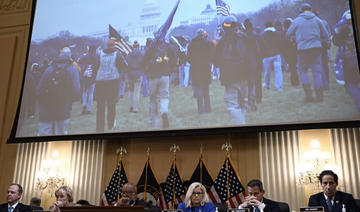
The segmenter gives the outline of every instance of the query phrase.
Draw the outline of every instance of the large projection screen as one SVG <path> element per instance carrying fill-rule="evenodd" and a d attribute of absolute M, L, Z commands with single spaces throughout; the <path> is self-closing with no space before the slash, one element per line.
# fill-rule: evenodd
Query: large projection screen
<path fill-rule="evenodd" d="M 108 0 L 99 1 L 93 0 L 37 0 L 35 2 L 22 93 L 12 133 L 8 142 L 47 140 L 66 140 L 81 137 L 132 136 L 206 132 L 210 133 L 224 130 L 260 129 L 269 128 L 276 129 L 292 126 L 298 129 L 329 124 L 351 123 L 357 125 L 360 118 L 360 78 L 355 33 L 355 15 L 349 0 L 264 0 L 260 1 L 218 0 L 134 0 L 130 1 Z"/>

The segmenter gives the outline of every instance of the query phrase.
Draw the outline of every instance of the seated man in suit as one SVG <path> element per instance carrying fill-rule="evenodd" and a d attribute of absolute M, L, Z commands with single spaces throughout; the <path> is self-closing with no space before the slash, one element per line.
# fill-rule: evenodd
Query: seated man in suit
<path fill-rule="evenodd" d="M 159 207 L 153 206 L 150 204 L 141 199 L 138 199 L 137 196 L 137 187 L 135 184 L 131 183 L 127 183 L 123 185 L 121 192 L 121 198 L 116 202 L 115 206 L 131 206 L 140 205 L 144 206 L 145 212 L 161 212 L 161 210 Z"/>
<path fill-rule="evenodd" d="M 280 208 L 276 202 L 269 199 L 264 198 L 263 196 L 265 192 L 264 188 L 263 190 L 263 185 L 261 181 L 257 179 L 252 179 L 254 180 L 249 181 L 247 185 L 248 189 L 248 196 L 245 197 L 245 201 L 239 206 L 239 209 L 248 208 L 250 209 L 250 212 L 280 212 Z"/>
<path fill-rule="evenodd" d="M 33 197 L 32 199 L 31 197 L 30 204 L 31 210 L 38 210 L 43 211 L 43 208 L 39 205 L 41 205 L 41 199 L 37 197 Z"/>
<path fill-rule="evenodd" d="M 31 212 L 31 210 L 30 206 L 20 203 L 19 201 L 22 195 L 23 191 L 22 186 L 19 184 L 11 184 L 8 189 L 7 196 L 7 203 L 3 204 L 0 205 L 0 212 Z"/>
<path fill-rule="evenodd" d="M 353 196 L 350 194 L 336 190 L 338 183 L 338 176 L 333 171 L 329 170 L 324 170 L 326 171 L 321 172 L 319 178 L 320 184 L 323 190 L 323 192 L 318 193 L 311 196 L 309 200 L 308 206 L 323 206 L 325 209 L 325 211 L 334 212 L 341 212 L 344 204 L 347 212 L 360 212 L 356 205 Z"/>

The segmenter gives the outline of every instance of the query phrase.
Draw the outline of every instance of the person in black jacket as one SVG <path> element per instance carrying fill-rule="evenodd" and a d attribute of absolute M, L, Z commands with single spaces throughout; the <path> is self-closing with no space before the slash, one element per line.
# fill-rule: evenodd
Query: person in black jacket
<path fill-rule="evenodd" d="M 161 212 L 161 210 L 159 207 L 153 206 L 152 206 L 150 202 L 146 202 L 142 199 L 137 198 L 137 187 L 135 184 L 131 183 L 127 183 L 125 184 L 124 184 L 121 190 L 121 197 L 116 203 L 114 206 L 144 206 L 144 211 L 147 212 Z"/>
<path fill-rule="evenodd" d="M 241 125 L 246 124 L 245 116 L 246 110 L 244 100 L 246 98 L 248 89 L 248 80 L 251 78 L 252 72 L 250 68 L 246 43 L 247 39 L 245 34 L 241 29 L 237 21 L 237 18 L 233 16 L 229 16 L 224 19 L 222 26 L 224 30 L 224 33 L 216 48 L 215 52 L 214 65 L 220 68 L 220 82 L 225 88 L 225 101 L 227 109 L 230 113 L 233 125 Z"/>
<path fill-rule="evenodd" d="M 211 112 L 210 98 L 209 91 L 209 86 L 211 82 L 211 66 L 213 57 L 214 47 L 210 41 L 206 39 L 207 35 L 207 32 L 201 28 L 197 32 L 197 36 L 191 41 L 188 47 L 188 58 L 191 65 L 190 70 L 192 80 L 192 84 L 194 91 L 196 99 L 197 97 L 198 113 L 203 114 Z"/>
<path fill-rule="evenodd" d="M 269 89 L 270 87 L 270 81 L 271 71 L 274 70 L 275 74 L 275 86 L 278 91 L 282 91 L 283 87 L 283 80 L 280 49 L 281 43 L 280 31 L 279 33 L 270 21 L 266 23 L 266 27 L 262 35 L 263 41 L 263 52 L 264 60 L 263 58 L 264 72 L 264 82 L 263 87 Z"/>
<path fill-rule="evenodd" d="M 254 180 L 249 181 L 247 185 L 248 189 L 248 196 L 245 197 L 245 201 L 239 206 L 239 209 L 248 208 L 250 209 L 250 212 L 280 212 L 280 209 L 278 203 L 269 199 L 264 198 L 263 196 L 265 192 L 264 188 L 263 190 L 263 185 L 261 181 L 257 179 L 252 179 Z"/>
<path fill-rule="evenodd" d="M 174 69 L 175 65 L 175 56 L 173 51 L 169 43 L 162 39 L 156 41 L 152 41 L 147 49 L 144 58 L 144 64 L 146 67 L 146 74 L 149 81 L 150 103 L 150 121 L 151 127 L 158 128 L 158 117 L 160 112 L 162 120 L 162 128 L 169 128 L 169 119 L 168 115 L 169 111 L 169 102 L 170 96 L 169 92 L 170 84 L 170 72 Z"/>
<path fill-rule="evenodd" d="M 7 196 L 7 203 L 1 204 L 0 207 L 0 212 L 10 212 L 8 211 L 15 212 L 31 212 L 31 210 L 30 206 L 20 203 L 19 201 L 22 195 L 23 191 L 23 189 L 21 185 L 19 184 L 11 184 L 8 189 Z"/>
<path fill-rule="evenodd" d="M 347 212 L 358 212 L 360 211 L 357 207 L 354 199 L 352 195 L 347 193 L 335 190 L 338 184 L 338 176 L 333 171 L 329 170 L 325 170 L 320 173 L 319 179 L 323 192 L 318 193 L 310 196 L 308 206 L 324 206 L 325 211 L 332 212 L 341 212 L 343 207 L 345 207 Z"/>
<path fill-rule="evenodd" d="M 142 77 L 144 73 L 144 68 L 143 64 L 144 52 L 140 47 L 139 43 L 136 40 L 133 45 L 133 51 L 128 54 L 126 58 L 128 65 L 126 75 L 127 73 L 127 77 L 129 88 L 129 97 L 130 107 L 129 112 L 137 113 L 138 111 L 139 102 L 140 98 L 140 92 L 142 81 Z"/>

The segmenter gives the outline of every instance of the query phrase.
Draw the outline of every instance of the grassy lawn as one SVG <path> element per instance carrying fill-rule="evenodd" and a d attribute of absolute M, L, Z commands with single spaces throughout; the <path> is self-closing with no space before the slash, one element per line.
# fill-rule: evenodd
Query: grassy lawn
<path fill-rule="evenodd" d="M 284 72 L 283 76 L 284 82 L 282 92 L 277 91 L 274 87 L 274 73 L 272 73 L 271 84 L 273 87 L 269 89 L 263 89 L 263 99 L 256 112 L 247 111 L 246 116 L 246 121 L 247 125 L 287 124 L 291 122 L 303 123 L 309 120 L 316 122 L 321 122 L 329 120 L 353 120 L 359 119 L 360 115 L 353 101 L 343 86 L 336 83 L 332 68 L 330 69 L 330 89 L 324 92 L 324 101 L 320 103 L 304 103 L 304 92 L 301 86 L 296 87 L 290 86 L 290 73 Z M 204 128 L 232 126 L 232 123 L 230 115 L 226 108 L 224 100 L 224 87 L 220 85 L 220 80 L 213 80 L 210 86 L 210 95 L 212 112 L 207 114 L 201 115 L 197 114 L 197 105 L 196 100 L 193 96 L 193 91 L 191 87 L 179 87 L 172 84 L 170 88 L 169 118 L 170 124 L 170 129 L 181 129 Z M 129 113 L 129 99 L 126 93 L 124 98 L 120 99 L 116 107 L 116 113 L 117 127 L 111 132 L 121 132 L 134 131 L 155 130 L 149 128 L 149 97 L 145 97 L 141 96 L 139 109 L 139 113 Z M 92 114 L 86 115 L 81 115 L 82 105 L 78 102 L 74 102 L 69 129 L 69 134 L 86 134 L 95 132 L 96 122 L 96 102 L 94 102 Z M 23 136 L 37 136 L 38 119 L 36 115 L 35 118 L 25 120 L 23 127 L 20 133 Z M 334 59 L 335 48 L 331 50 Z"/>

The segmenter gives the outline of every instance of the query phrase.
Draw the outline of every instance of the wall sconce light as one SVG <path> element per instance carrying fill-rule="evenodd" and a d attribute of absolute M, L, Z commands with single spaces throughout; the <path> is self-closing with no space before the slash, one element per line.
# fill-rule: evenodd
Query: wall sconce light
<path fill-rule="evenodd" d="M 58 159 L 59 155 L 59 152 L 55 149 L 52 153 L 50 158 L 44 161 L 41 167 L 40 171 L 37 172 L 36 177 L 36 188 L 41 192 L 42 192 L 47 189 L 51 196 L 53 195 L 54 191 L 58 188 L 63 185 L 65 185 L 65 180 L 67 176 L 67 173 L 62 170 L 62 164 L 61 160 Z"/>
<path fill-rule="evenodd" d="M 310 185 L 317 186 L 319 182 L 318 177 L 321 172 L 325 169 L 332 169 L 328 163 L 330 159 L 330 153 L 328 152 L 324 152 L 319 149 L 320 147 L 320 143 L 318 140 L 314 139 L 310 142 L 311 150 L 312 151 L 304 152 L 303 157 L 306 162 L 306 163 L 302 165 L 299 171 L 298 182 L 303 185 Z"/>

